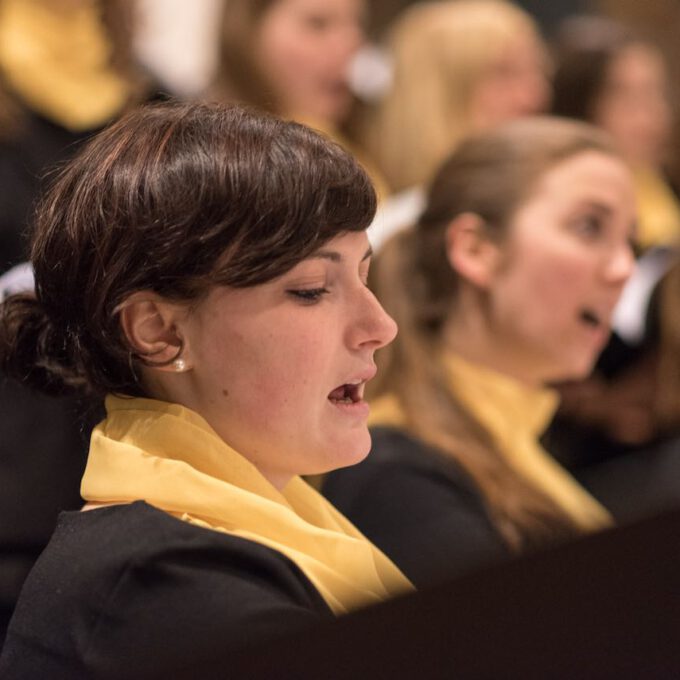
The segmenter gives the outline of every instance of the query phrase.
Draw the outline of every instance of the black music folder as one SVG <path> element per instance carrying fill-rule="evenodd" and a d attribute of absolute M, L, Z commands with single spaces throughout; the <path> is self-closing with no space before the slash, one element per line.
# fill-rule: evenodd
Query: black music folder
<path fill-rule="evenodd" d="M 511 680 L 670 679 L 680 680 L 680 509 L 489 568 L 442 585 L 359 611 L 308 631 L 235 656 L 224 677 L 256 679 L 372 680 L 412 678 L 419 680 L 470 678 Z"/>

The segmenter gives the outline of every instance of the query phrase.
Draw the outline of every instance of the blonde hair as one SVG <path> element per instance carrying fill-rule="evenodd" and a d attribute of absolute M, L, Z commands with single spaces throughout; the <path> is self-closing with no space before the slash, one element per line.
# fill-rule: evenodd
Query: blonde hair
<path fill-rule="evenodd" d="M 393 190 L 400 190 L 428 181 L 436 168 L 461 139 L 471 130 L 470 104 L 476 85 L 509 44 L 520 35 L 526 35 L 542 44 L 536 24 L 527 13 L 505 0 L 445 0 L 416 4 L 402 14 L 389 34 L 388 45 L 393 60 L 394 76 L 393 85 L 373 115 L 368 118 L 365 127 L 365 145 L 379 164 Z"/>
<path fill-rule="evenodd" d="M 442 370 L 439 358 L 444 348 L 445 325 L 457 298 L 461 280 L 446 256 L 445 237 L 447 227 L 458 214 L 473 213 L 482 218 L 489 237 L 501 244 L 514 215 L 546 171 L 562 161 L 580 153 L 592 150 L 619 157 L 607 135 L 587 124 L 547 117 L 539 117 L 529 120 L 517 120 L 464 141 L 440 169 L 429 190 L 427 208 L 414 228 L 398 233 L 380 250 L 371 269 L 370 284 L 388 313 L 397 321 L 400 331 L 395 341 L 377 355 L 380 367 L 369 396 L 395 395 L 406 418 L 407 430 L 446 456 L 452 456 L 469 474 L 479 488 L 494 524 L 510 546 L 516 549 L 580 532 L 576 524 L 539 488 L 526 481 L 508 465 L 485 430 L 452 393 Z"/>

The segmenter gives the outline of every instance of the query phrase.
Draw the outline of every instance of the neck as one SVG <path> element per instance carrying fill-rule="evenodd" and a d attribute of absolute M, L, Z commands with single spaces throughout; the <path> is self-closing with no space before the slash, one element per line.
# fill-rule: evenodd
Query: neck
<path fill-rule="evenodd" d="M 260 473 L 277 491 L 282 492 L 285 487 L 293 477 L 289 474 L 269 469 L 255 463 L 254 464 L 255 466 Z"/>
<path fill-rule="evenodd" d="M 454 353 L 466 360 L 508 376 L 523 384 L 535 388 L 543 386 L 544 382 L 540 377 L 536 366 L 527 364 L 526 359 L 518 356 L 510 344 L 502 341 L 492 326 L 479 301 L 466 301 L 463 295 L 454 312 L 450 314 L 444 330 L 443 345 L 445 349 Z"/>

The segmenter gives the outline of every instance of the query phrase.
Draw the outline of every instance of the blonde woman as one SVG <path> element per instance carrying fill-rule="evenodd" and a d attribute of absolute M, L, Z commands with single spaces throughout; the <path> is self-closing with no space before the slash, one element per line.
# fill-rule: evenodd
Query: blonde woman
<path fill-rule="evenodd" d="M 401 328 L 396 342 L 380 356 L 382 375 L 371 396 L 372 453 L 359 467 L 333 472 L 325 484 L 325 494 L 392 558 L 417 585 L 452 576 L 501 557 L 611 525 L 609 513 L 542 449 L 538 441 L 557 404 L 556 394 L 545 386 L 554 381 L 587 375 L 607 339 L 612 311 L 634 263 L 630 244 L 635 216 L 631 173 L 607 137 L 590 126 L 557 119 L 539 118 L 509 123 L 464 141 L 438 172 L 428 192 L 426 209 L 414 228 L 395 235 L 379 254 L 372 273 L 372 287 Z"/>
<path fill-rule="evenodd" d="M 387 46 L 393 65 L 393 83 L 366 127 L 365 144 L 385 175 L 392 190 L 398 192 L 429 181 L 434 171 L 462 138 L 472 131 L 491 127 L 507 119 L 540 111 L 547 103 L 548 92 L 546 51 L 536 25 L 530 16 L 518 7 L 503 0 L 446 0 L 414 4 L 398 19 L 389 34 Z"/>

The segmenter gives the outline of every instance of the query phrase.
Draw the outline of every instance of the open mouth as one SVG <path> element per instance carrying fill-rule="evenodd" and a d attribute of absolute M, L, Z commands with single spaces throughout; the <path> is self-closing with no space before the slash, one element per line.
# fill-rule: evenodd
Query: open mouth
<path fill-rule="evenodd" d="M 589 309 L 585 309 L 580 312 L 579 318 L 582 322 L 589 326 L 593 328 L 599 328 L 605 325 L 603 321 L 597 313 Z"/>
<path fill-rule="evenodd" d="M 360 381 L 355 383 L 349 383 L 341 385 L 329 393 L 328 398 L 333 404 L 352 404 L 360 402 L 363 400 L 363 396 L 365 381 Z"/>

